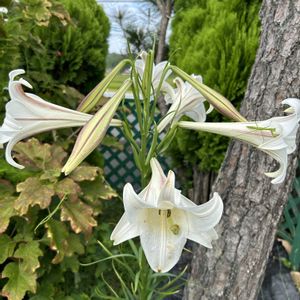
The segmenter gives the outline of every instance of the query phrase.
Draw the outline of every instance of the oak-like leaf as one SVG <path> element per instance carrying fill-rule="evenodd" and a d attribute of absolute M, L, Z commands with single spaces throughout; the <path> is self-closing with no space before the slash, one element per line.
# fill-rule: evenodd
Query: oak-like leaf
<path fill-rule="evenodd" d="M 56 252 L 56 256 L 53 258 L 52 263 L 57 264 L 64 260 L 64 256 L 69 257 L 75 254 L 73 253 L 84 254 L 84 248 L 80 241 L 80 237 L 72 233 L 69 233 L 64 223 L 53 219 L 50 219 L 46 224 L 47 232 L 47 236 L 50 241 L 50 248 Z"/>
<path fill-rule="evenodd" d="M 59 196 L 61 198 L 66 195 L 70 195 L 75 194 L 76 196 L 80 194 L 81 194 L 81 189 L 79 185 L 73 180 L 70 178 L 64 178 L 63 180 L 59 181 L 56 185 L 55 190 L 56 192 Z"/>
<path fill-rule="evenodd" d="M 47 208 L 50 205 L 52 196 L 56 193 L 55 192 L 52 185 L 43 185 L 39 179 L 35 177 L 29 177 L 24 182 L 17 184 L 17 192 L 21 192 L 19 196 L 15 201 L 14 208 L 18 211 L 21 216 L 27 213 L 29 206 L 39 205 L 43 209 Z"/>
<path fill-rule="evenodd" d="M 39 247 L 39 242 L 37 241 L 28 241 L 30 242 L 22 243 L 20 244 L 14 254 L 14 257 L 17 258 L 22 259 L 23 265 L 25 270 L 29 272 L 34 273 L 34 272 L 40 265 L 38 257 L 42 256 L 44 254 L 43 253 Z"/>
<path fill-rule="evenodd" d="M 0 237 L 0 250 L 1 248 L 0 255 L 0 264 L 2 264 L 8 258 L 12 256 L 16 245 L 16 242 L 12 240 L 9 236 L 5 234 L 1 234 Z"/>
<path fill-rule="evenodd" d="M 68 200 L 64 201 L 61 208 L 61 220 L 64 221 L 70 221 L 71 227 L 75 233 L 78 233 L 83 232 L 88 234 L 91 233 L 93 227 L 97 225 L 97 221 L 93 218 L 93 209 L 89 206 L 85 204 L 81 201 L 79 199 L 71 201 L 69 198 Z"/>
<path fill-rule="evenodd" d="M 16 212 L 14 208 L 14 204 L 15 198 L 14 196 L 7 195 L 3 194 L 5 195 L 0 196 L 0 234 L 4 232 L 7 228 L 9 224 L 10 218 L 15 215 L 16 215 Z M 1 246 L 0 249 L 2 249 Z"/>
<path fill-rule="evenodd" d="M 92 166 L 88 166 L 82 165 L 84 166 L 79 166 L 71 173 L 70 177 L 74 180 L 78 182 L 85 181 L 94 181 L 97 176 L 100 170 L 100 168 Z"/>
<path fill-rule="evenodd" d="M 50 161 L 51 159 L 51 147 L 50 145 L 45 143 L 45 144 L 40 143 L 37 139 L 33 138 L 32 138 L 25 142 L 20 142 L 14 146 L 14 151 L 16 151 L 15 155 L 14 155 L 18 160 L 19 163 L 25 166 L 34 166 L 40 169 L 44 169 L 46 163 Z"/>
<path fill-rule="evenodd" d="M 88 200 L 88 201 L 105 200 L 109 200 L 119 195 L 116 192 L 109 184 L 105 182 L 103 176 L 99 175 L 94 181 L 87 181 L 81 184 L 81 188 L 83 193 L 84 198 Z"/>
<path fill-rule="evenodd" d="M 12 262 L 6 265 L 2 273 L 2 278 L 8 278 L 8 282 L 5 285 L 2 290 L 2 295 L 6 297 L 10 300 L 22 300 L 28 290 L 34 294 L 36 290 L 36 283 L 37 275 L 34 273 L 28 272 L 25 267 L 24 263 Z"/>

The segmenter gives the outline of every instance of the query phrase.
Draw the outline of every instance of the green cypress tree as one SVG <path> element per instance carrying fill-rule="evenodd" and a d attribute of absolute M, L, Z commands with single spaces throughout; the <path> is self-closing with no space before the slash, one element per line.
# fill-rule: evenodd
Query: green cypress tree
<path fill-rule="evenodd" d="M 188 72 L 202 75 L 204 83 L 223 94 L 237 106 L 243 97 L 257 49 L 260 29 L 258 15 L 260 1 L 256 0 L 251 1 L 229 0 L 190 0 L 186 1 L 179 0 L 175 1 L 175 15 L 172 25 L 172 34 L 170 40 L 171 61 Z M 182 165 L 182 155 L 186 162 L 199 165 L 202 171 L 217 171 L 223 159 L 228 143 L 226 138 L 206 133 L 197 133 L 180 130 L 170 152 L 174 159 L 176 164 Z M 214 112 L 208 116 L 208 121 L 222 121 L 225 119 L 218 113 Z"/>

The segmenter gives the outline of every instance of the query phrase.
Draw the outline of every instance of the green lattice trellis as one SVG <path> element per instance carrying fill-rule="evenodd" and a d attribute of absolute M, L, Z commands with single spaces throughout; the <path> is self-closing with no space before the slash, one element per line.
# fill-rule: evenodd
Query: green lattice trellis
<path fill-rule="evenodd" d="M 278 232 L 278 236 L 287 241 L 292 245 L 292 250 L 289 256 L 293 269 L 299 270 L 300 264 L 300 177 L 297 177 L 294 182 L 293 190 L 289 197 L 288 201 L 284 209 L 283 215 L 283 219 L 279 227 Z"/>
<path fill-rule="evenodd" d="M 132 151 L 130 145 L 126 140 L 123 134 L 121 128 L 113 127 L 109 129 L 107 133 L 115 137 L 123 144 L 124 150 L 122 151 L 104 146 L 101 147 L 101 151 L 104 155 L 105 161 L 104 173 L 107 180 L 115 189 L 121 191 L 127 182 L 131 183 L 136 190 L 140 190 L 140 172 L 136 167 L 134 161 Z M 131 99 L 126 99 L 126 106 L 131 111 L 127 115 L 128 121 L 132 127 L 133 135 L 134 139 L 138 141 L 139 139 L 139 127 L 136 114 L 134 107 L 134 101 Z M 168 170 L 168 164 L 165 158 L 161 157 L 160 156 L 159 160 L 165 172 L 169 171 Z"/>

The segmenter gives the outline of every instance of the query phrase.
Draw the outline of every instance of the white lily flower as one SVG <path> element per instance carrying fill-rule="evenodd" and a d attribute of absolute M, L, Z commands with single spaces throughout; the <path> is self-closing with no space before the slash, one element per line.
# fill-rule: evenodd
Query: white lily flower
<path fill-rule="evenodd" d="M 180 119 L 184 114 L 197 122 L 205 122 L 206 118 L 206 115 L 212 111 L 213 107 L 211 105 L 207 112 L 205 108 L 204 103 L 206 100 L 199 91 L 194 88 L 189 82 L 185 82 L 181 79 L 177 77 L 174 81 L 177 87 L 176 92 L 173 91 L 169 91 L 165 98 L 166 102 L 171 104 L 171 105 L 166 115 L 158 125 L 158 132 L 160 132 L 170 123 L 172 124 Z M 202 77 L 198 75 L 193 77 L 202 84 Z"/>
<path fill-rule="evenodd" d="M 274 178 L 271 182 L 274 184 L 278 184 L 283 182 L 285 178 L 287 169 L 287 155 L 293 152 L 296 148 L 296 135 L 298 130 L 300 117 L 300 99 L 289 98 L 282 101 L 282 104 L 286 104 L 291 107 L 285 111 L 292 114 L 280 117 L 274 117 L 270 119 L 262 121 L 244 122 L 220 123 L 187 122 L 183 121 L 178 123 L 179 127 L 190 129 L 204 131 L 218 134 L 234 138 L 248 143 L 256 147 L 269 155 L 279 162 L 280 166 L 278 170 L 274 172 L 265 173 L 266 176 Z"/>
<path fill-rule="evenodd" d="M 169 62 L 167 61 L 163 61 L 157 64 L 158 65 L 153 64 L 152 75 L 152 86 L 155 92 L 159 87 L 161 77 L 163 73 Z M 135 63 L 135 66 L 138 73 L 142 80 L 146 64 L 147 54 L 144 50 L 140 55 L 141 59 L 137 59 Z M 165 93 L 171 93 L 173 89 L 172 89 L 171 85 L 166 82 L 167 78 L 171 75 L 172 71 L 168 70 L 164 78 L 164 81 L 162 82 L 161 91 Z"/>
<path fill-rule="evenodd" d="M 150 162 L 152 171 L 152 177 L 147 187 L 137 195 L 129 182 L 124 186 L 123 197 L 125 211 L 119 222 L 112 233 L 111 238 L 116 245 L 134 237 L 139 236 L 148 262 L 151 268 L 157 272 L 167 272 L 177 263 L 187 239 L 192 240 L 209 248 L 212 248 L 211 241 L 217 239 L 217 234 L 214 228 L 218 223 L 221 217 L 223 210 L 223 203 L 218 193 L 214 193 L 213 198 L 205 204 L 197 205 L 182 195 L 180 191 L 175 188 L 175 176 L 173 172 L 169 170 L 168 177 L 165 176 L 157 160 L 153 157 Z"/>
<path fill-rule="evenodd" d="M 11 99 L 6 105 L 6 114 L 3 125 L 0 128 L 0 146 L 7 142 L 5 154 L 7 162 L 13 166 L 22 169 L 24 167 L 14 161 L 11 155 L 12 150 L 15 144 L 21 140 L 41 132 L 61 128 L 83 126 L 92 118 L 92 115 L 86 114 L 50 103 L 33 94 L 24 92 L 22 86 L 23 85 L 29 88 L 33 88 L 27 81 L 22 78 L 18 80 L 13 79 L 17 76 L 26 72 L 20 69 L 9 72 L 9 92 Z M 120 121 L 116 120 L 111 125 L 118 125 Z"/>

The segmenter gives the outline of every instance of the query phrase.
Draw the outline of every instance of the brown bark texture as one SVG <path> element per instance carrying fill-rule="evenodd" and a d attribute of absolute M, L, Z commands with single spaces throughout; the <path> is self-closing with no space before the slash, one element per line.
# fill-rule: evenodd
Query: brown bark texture
<path fill-rule="evenodd" d="M 159 35 L 158 46 L 156 56 L 156 63 L 157 63 L 161 62 L 164 58 L 165 54 L 166 40 L 166 35 L 168 26 L 172 11 L 173 5 L 173 0 L 156 0 L 156 3 L 159 9 L 161 16 L 160 26 L 159 31 Z"/>
<path fill-rule="evenodd" d="M 165 56 L 166 46 L 166 35 L 168 26 L 172 11 L 174 3 L 174 1 L 172 0 L 156 0 L 156 3 L 161 15 L 161 18 L 159 32 L 159 37 L 156 55 L 155 59 L 156 63 L 157 64 L 163 60 Z M 164 100 L 164 99 L 163 95 L 161 95 L 158 100 L 158 104 L 160 111 L 163 117 L 167 112 L 168 108 Z"/>
<path fill-rule="evenodd" d="M 216 178 L 216 174 L 214 172 L 210 171 L 209 172 L 205 171 L 199 171 L 199 168 L 196 164 L 193 169 L 193 184 L 192 197 L 191 197 L 196 204 L 202 204 L 208 201 L 211 193 L 213 184 Z"/>
<path fill-rule="evenodd" d="M 235 300 L 246 300 L 256 299 L 263 277 L 268 257 L 271 250 L 276 232 L 293 180 L 297 163 L 297 150 L 289 158 L 289 165 L 285 182 L 278 185 L 272 185 L 270 178 L 265 176 L 264 172 L 273 170 L 278 167 L 269 156 L 252 147 L 237 141 L 231 141 L 223 164 L 212 191 L 219 192 L 224 202 L 224 213 L 220 223 L 217 228 L 219 238 L 213 245 L 213 249 L 206 250 L 203 246 L 197 247 L 194 252 L 191 267 L 191 273 L 185 292 L 185 299 L 195 300 L 199 299 L 204 300 L 222 299 Z M 241 109 L 244 116 L 249 120 L 263 120 L 275 116 L 281 111 L 280 102 L 284 99 L 290 97 L 300 98 L 300 0 L 264 0 L 260 13 L 262 28 L 260 45 L 248 84 L 247 91 Z"/>

